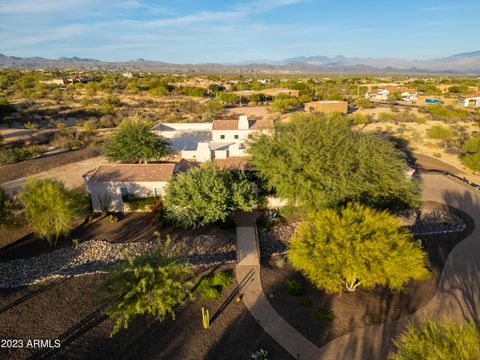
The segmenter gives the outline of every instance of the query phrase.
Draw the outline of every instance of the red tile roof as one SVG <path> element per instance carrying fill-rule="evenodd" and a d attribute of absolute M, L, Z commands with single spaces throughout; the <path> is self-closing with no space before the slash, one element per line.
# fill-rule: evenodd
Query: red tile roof
<path fill-rule="evenodd" d="M 238 124 L 239 120 L 214 120 L 213 123 L 212 130 L 238 130 Z M 265 129 L 269 129 L 273 128 L 273 120 L 249 120 L 249 129 L 256 130 Z"/>
<path fill-rule="evenodd" d="M 221 169 L 237 169 L 244 170 L 248 168 L 247 159 L 244 157 L 229 157 L 225 159 L 214 159 L 214 161 L 218 166 Z"/>
<path fill-rule="evenodd" d="M 174 173 L 177 164 L 173 163 L 163 163 L 159 164 L 105 164 L 99 165 L 97 169 L 89 172 L 84 175 L 84 177 L 88 178 L 88 182 L 145 182 L 168 181 Z"/>

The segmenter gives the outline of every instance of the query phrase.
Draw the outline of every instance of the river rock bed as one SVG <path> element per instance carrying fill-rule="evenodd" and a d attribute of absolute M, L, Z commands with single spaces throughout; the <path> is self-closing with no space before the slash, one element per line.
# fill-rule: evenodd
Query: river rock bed
<path fill-rule="evenodd" d="M 150 254 L 160 246 L 160 240 L 148 242 L 113 243 L 95 240 L 80 243 L 77 247 L 66 247 L 28 259 L 16 259 L 0 263 L 0 288 L 9 288 L 33 284 L 60 277 L 64 277 L 105 272 L 111 269 L 113 265 L 127 258 Z M 174 239 L 170 247 L 170 251 L 181 251 L 185 254 L 192 265 L 201 265 L 235 261 L 235 235 L 201 235 L 199 236 L 185 236 L 178 240 Z"/>
<path fill-rule="evenodd" d="M 407 210 L 402 212 L 397 215 L 401 224 L 409 229 L 413 234 L 418 235 L 436 234 L 440 233 L 457 232 L 465 230 L 466 226 L 465 222 L 458 216 L 449 211 L 440 209 L 426 208 L 425 207 L 418 210 Z"/>

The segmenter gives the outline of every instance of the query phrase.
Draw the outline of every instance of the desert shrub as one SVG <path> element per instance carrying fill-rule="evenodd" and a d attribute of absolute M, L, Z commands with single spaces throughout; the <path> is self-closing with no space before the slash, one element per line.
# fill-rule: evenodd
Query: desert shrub
<path fill-rule="evenodd" d="M 295 97 L 290 96 L 281 94 L 276 96 L 271 105 L 270 109 L 273 111 L 287 112 L 293 110 L 293 108 L 300 104 L 299 99 Z"/>
<path fill-rule="evenodd" d="M 193 284 L 188 280 L 192 275 L 192 271 L 185 259 L 176 254 L 168 255 L 169 238 L 154 255 L 134 258 L 129 259 L 115 268 L 111 273 L 111 278 L 104 288 L 110 294 L 116 294 L 119 298 L 107 312 L 108 316 L 116 320 L 111 336 L 122 329 L 126 329 L 131 321 L 138 316 L 148 314 L 162 322 L 168 314 L 175 318 L 174 310 L 176 306 L 183 304 L 187 298 L 194 299 L 190 291 Z"/>
<path fill-rule="evenodd" d="M 59 238 L 68 234 L 72 229 L 74 218 L 88 207 L 88 199 L 83 195 L 75 191 L 68 191 L 61 182 L 47 179 L 41 180 L 32 179 L 25 182 L 20 193 L 20 198 L 23 204 L 27 221 L 36 235 L 48 241 L 52 247 L 58 242 Z"/>
<path fill-rule="evenodd" d="M 419 188 L 417 183 L 405 177 L 404 172 L 407 166 L 404 155 L 396 149 L 393 144 L 374 134 L 359 132 L 351 128 L 351 123 L 341 115 L 324 116 L 311 113 L 292 116 L 290 123 L 276 123 L 274 135 L 262 135 L 253 137 L 249 143 L 248 151 L 250 155 L 249 163 L 268 184 L 269 188 L 276 190 L 279 197 L 286 199 L 294 206 L 310 210 L 314 210 L 343 204 L 349 201 L 356 201 L 379 207 L 396 208 L 415 206 L 419 200 Z"/>
<path fill-rule="evenodd" d="M 220 170 L 213 162 L 201 167 L 194 167 L 170 180 L 165 191 L 164 204 L 170 218 L 185 227 L 197 227 L 218 221 L 223 221 L 237 209 L 250 210 L 255 206 L 255 194 L 249 180 L 243 172 L 236 170 Z"/>
<path fill-rule="evenodd" d="M 204 97 L 207 95 L 207 91 L 205 88 L 199 87 L 181 87 L 183 88 L 179 88 L 179 92 L 185 95 L 189 96 L 200 97 Z"/>
<path fill-rule="evenodd" d="M 369 99 L 364 98 L 360 98 L 355 101 L 356 106 L 363 108 L 375 108 L 375 104 L 368 100 Z"/>
<path fill-rule="evenodd" d="M 51 144 L 56 147 L 61 148 L 76 149 L 80 148 L 85 145 L 87 140 L 88 136 L 87 134 L 83 134 L 73 128 L 67 128 L 56 132 L 52 141 Z"/>
<path fill-rule="evenodd" d="M 130 210 L 131 211 L 135 212 L 136 211 L 145 211 L 149 209 L 154 203 L 156 199 L 156 197 L 137 197 L 130 195 L 122 197 L 122 201 L 126 204 L 127 204 Z"/>
<path fill-rule="evenodd" d="M 432 139 L 443 140 L 450 140 L 453 136 L 453 132 L 448 128 L 442 125 L 435 125 L 431 127 L 426 131 L 426 132 L 428 136 Z"/>
<path fill-rule="evenodd" d="M 170 153 L 170 147 L 167 140 L 159 137 L 152 132 L 150 123 L 139 118 L 132 118 L 123 120 L 105 144 L 104 147 L 105 155 L 110 162 L 139 163 L 158 160 Z"/>
<path fill-rule="evenodd" d="M 0 187 L 0 228 L 3 226 L 8 226 L 13 225 L 14 220 L 13 209 L 13 203 L 10 199 L 8 195 L 3 188 Z"/>
<path fill-rule="evenodd" d="M 197 291 L 200 295 L 200 298 L 205 301 L 218 299 L 221 295 L 223 290 L 227 287 L 233 283 L 234 277 L 233 272 L 228 270 L 219 272 L 203 277 L 200 281 L 197 287 Z"/>
<path fill-rule="evenodd" d="M 334 315 L 332 311 L 327 309 L 318 309 L 315 314 L 315 315 L 317 319 L 318 320 L 323 323 L 327 323 L 332 321 L 334 317 Z"/>
<path fill-rule="evenodd" d="M 469 114 L 467 110 L 459 108 L 452 106 L 445 106 L 441 104 L 429 104 L 424 107 L 424 111 L 430 114 L 433 119 L 441 121 L 458 120 L 464 120 L 468 118 Z"/>
<path fill-rule="evenodd" d="M 390 360 L 436 359 L 447 360 L 472 360 L 480 358 L 480 333 L 477 324 L 473 322 L 467 322 L 460 324 L 446 320 L 440 321 L 428 320 L 419 324 L 411 322 L 394 342 L 397 349 L 389 355 Z"/>
<path fill-rule="evenodd" d="M 294 279 L 287 279 L 284 283 L 284 288 L 286 292 L 290 295 L 295 296 L 304 296 L 306 293 L 307 289 L 305 285 Z"/>
<path fill-rule="evenodd" d="M 414 240 L 410 232 L 402 227 L 397 218 L 384 211 L 379 211 L 357 204 L 350 203 L 345 207 L 337 210 L 328 209 L 313 213 L 309 216 L 308 220 L 300 224 L 292 237 L 288 255 L 293 266 L 307 277 L 313 284 L 329 293 L 341 292 L 342 290 L 355 291 L 358 286 L 369 288 L 379 285 L 386 286 L 396 289 L 403 287 L 408 281 L 426 279 L 429 275 L 426 254 Z"/>

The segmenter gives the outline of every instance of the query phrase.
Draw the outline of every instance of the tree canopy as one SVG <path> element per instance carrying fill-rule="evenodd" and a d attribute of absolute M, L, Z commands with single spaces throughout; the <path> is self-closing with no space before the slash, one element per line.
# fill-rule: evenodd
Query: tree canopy
<path fill-rule="evenodd" d="M 86 197 L 75 191 L 70 191 L 66 190 L 63 184 L 55 180 L 45 179 L 41 180 L 31 179 L 25 183 L 20 194 L 20 198 L 24 207 L 27 220 L 36 235 L 48 241 L 52 246 L 56 244 L 61 236 L 67 235 L 72 230 L 74 217 L 78 215 L 87 207 Z"/>
<path fill-rule="evenodd" d="M 478 325 L 473 322 L 468 322 L 461 324 L 448 321 L 440 321 L 428 320 L 420 324 L 410 323 L 401 334 L 398 339 L 394 341 L 397 348 L 389 357 L 390 360 L 412 360 L 416 359 L 437 360 L 472 360 L 480 358 L 480 333 L 478 329 Z"/>
<path fill-rule="evenodd" d="M 280 196 L 290 200 L 292 204 L 302 206 L 309 210 L 315 210 L 355 201 L 378 207 L 409 207 L 418 204 L 420 191 L 418 184 L 404 176 L 407 165 L 401 152 L 395 149 L 393 144 L 375 135 L 352 130 L 349 121 L 342 115 L 323 116 L 318 114 L 301 114 L 292 116 L 290 123 L 277 123 L 273 136 L 265 135 L 254 137 L 249 144 L 250 164 L 266 179 L 269 186 L 275 189 Z"/>
<path fill-rule="evenodd" d="M 149 314 L 161 322 L 169 314 L 175 319 L 174 308 L 184 303 L 187 298 L 193 298 L 190 290 L 194 284 L 187 279 L 193 274 L 187 262 L 177 254 L 167 254 L 170 243 L 170 238 L 160 246 L 157 253 L 152 255 L 128 259 L 112 271 L 112 276 L 105 288 L 108 292 L 116 294 L 119 298 L 107 314 L 116 321 L 111 336 L 123 329 L 127 329 L 129 324 L 136 316 Z"/>
<path fill-rule="evenodd" d="M 186 227 L 198 227 L 217 221 L 224 221 L 228 215 L 239 209 L 250 211 L 255 204 L 255 194 L 249 181 L 243 172 L 236 170 L 220 170 L 213 162 L 204 166 L 191 168 L 188 172 L 179 175 L 175 178 L 171 179 L 165 191 L 164 204 L 168 214 L 176 221 Z"/>
<path fill-rule="evenodd" d="M 463 157 L 463 161 L 465 165 L 473 171 L 476 172 L 480 172 L 480 136 L 473 136 L 469 138 L 465 142 L 462 147 Z"/>
<path fill-rule="evenodd" d="M 410 279 L 419 280 L 428 277 L 427 262 L 426 255 L 417 243 L 413 241 L 411 233 L 402 227 L 396 218 L 385 211 L 378 211 L 359 204 L 350 203 L 344 208 L 337 210 L 327 209 L 311 214 L 306 222 L 301 223 L 292 238 L 288 255 L 294 267 L 301 272 L 316 286 L 330 293 L 339 292 L 345 289 L 349 291 L 355 291 L 358 286 L 370 288 L 379 285 L 387 285 L 393 288 L 402 288 Z"/>
<path fill-rule="evenodd" d="M 143 163 L 158 160 L 170 153 L 170 149 L 168 141 L 160 137 L 153 133 L 149 122 L 136 118 L 123 120 L 106 143 L 104 147 L 106 158 L 112 162 L 135 163 Z"/>

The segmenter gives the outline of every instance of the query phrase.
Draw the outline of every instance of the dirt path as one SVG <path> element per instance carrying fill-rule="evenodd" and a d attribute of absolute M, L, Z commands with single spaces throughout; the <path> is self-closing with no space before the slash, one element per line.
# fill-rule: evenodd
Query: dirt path
<path fill-rule="evenodd" d="M 10 194 L 12 194 L 19 191 L 21 187 L 27 178 L 34 178 L 38 179 L 53 178 L 63 182 L 67 188 L 73 188 L 82 187 L 84 183 L 83 180 L 82 175 L 89 170 L 94 168 L 100 164 L 106 162 L 105 158 L 101 155 L 96 157 L 90 158 L 72 163 L 56 167 L 42 172 L 36 173 L 30 176 L 22 177 L 16 179 L 12 181 L 5 182 L 0 185 L 3 188 Z"/>
<path fill-rule="evenodd" d="M 100 156 L 101 155 L 101 151 L 100 147 L 94 147 L 71 151 L 57 155 L 53 155 L 46 157 L 28 160 L 13 164 L 0 166 L 0 184 L 50 170 L 63 165 L 74 163 Z"/>

